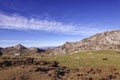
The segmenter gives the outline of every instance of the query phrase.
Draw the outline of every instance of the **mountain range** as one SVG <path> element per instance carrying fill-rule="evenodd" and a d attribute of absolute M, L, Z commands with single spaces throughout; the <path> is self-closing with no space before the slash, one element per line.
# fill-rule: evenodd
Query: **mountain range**
<path fill-rule="evenodd" d="M 85 51 L 96 50 L 120 50 L 120 30 L 115 30 L 113 31 L 108 31 L 100 33 L 98 33 L 94 35 L 79 41 L 75 42 L 67 42 L 61 46 L 56 47 L 54 48 L 50 48 L 46 49 L 46 50 L 33 47 L 27 48 L 20 44 L 17 44 L 19 45 L 4 48 L 0 48 L 0 54 L 12 54 L 16 55 L 14 54 L 24 55 L 28 55 L 36 53 L 39 53 L 53 55 L 62 54 L 69 53 L 71 54 Z"/>
<path fill-rule="evenodd" d="M 0 48 L 0 53 L 4 55 L 21 55 L 22 56 L 29 55 L 37 53 L 44 52 L 45 50 L 33 47 L 27 48 L 20 44 L 18 44 L 18 45 L 4 48 Z"/>
<path fill-rule="evenodd" d="M 55 48 L 48 50 L 46 51 L 50 54 L 55 54 L 53 55 L 59 54 L 72 53 L 70 54 L 75 53 L 86 51 L 95 50 L 120 50 L 120 30 L 115 30 L 113 31 L 108 31 L 100 33 L 94 34 L 96 35 L 91 36 L 88 38 L 86 38 L 82 40 L 75 42 L 67 42 L 61 46 L 59 46 Z"/>

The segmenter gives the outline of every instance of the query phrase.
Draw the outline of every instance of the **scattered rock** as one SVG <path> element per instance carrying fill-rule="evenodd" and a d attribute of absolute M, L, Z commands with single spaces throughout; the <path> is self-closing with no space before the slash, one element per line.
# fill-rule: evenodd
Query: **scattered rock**
<path fill-rule="evenodd" d="M 119 54 L 120 54 L 120 51 L 116 52 Z"/>
<path fill-rule="evenodd" d="M 40 67 L 35 70 L 37 72 L 42 72 L 46 73 L 54 68 L 46 67 Z"/>
<path fill-rule="evenodd" d="M 34 62 L 34 58 L 28 58 L 23 62 L 26 64 L 33 64 Z"/>
<path fill-rule="evenodd" d="M 57 61 L 50 61 L 50 65 L 51 63 L 50 67 L 55 67 L 57 68 L 61 67 Z M 65 68 L 69 68 L 66 66 L 62 66 L 62 68 L 67 69 Z M 54 64 L 54 62 L 55 62 L 55 63 Z"/>
<path fill-rule="evenodd" d="M 91 78 L 87 78 L 84 80 L 94 80 Z"/>
<path fill-rule="evenodd" d="M 108 60 L 108 58 L 102 58 L 102 60 Z"/>
<path fill-rule="evenodd" d="M 99 78 L 101 79 L 97 79 L 100 80 L 109 80 L 105 78 Z"/>
<path fill-rule="evenodd" d="M 12 65 L 12 62 L 10 61 L 6 61 L 6 60 L 2 62 L 1 65 L 7 67 L 8 67 Z"/>
<path fill-rule="evenodd" d="M 75 80 L 93 80 L 97 78 L 94 78 L 98 75 L 104 75 L 98 79 L 96 80 L 115 80 L 120 79 L 120 74 L 117 69 L 113 66 L 109 66 L 109 67 L 105 69 L 100 67 L 80 67 L 73 70 L 74 69 L 69 69 L 69 68 L 64 66 L 60 66 L 58 62 L 56 61 L 38 61 L 33 58 L 29 58 L 25 57 L 23 58 L 17 57 L 15 58 L 11 58 L 7 59 L 1 58 L 2 59 L 0 63 L 0 72 L 2 69 L 7 71 L 8 69 L 8 71 L 13 68 L 13 71 L 15 69 L 14 68 L 18 68 L 16 69 L 15 70 L 20 70 L 25 72 L 23 72 L 21 74 L 17 74 L 18 75 L 20 76 L 16 77 L 16 75 L 16 71 L 14 74 L 10 74 L 14 77 L 10 78 L 10 80 L 31 80 L 30 78 L 33 73 L 37 76 L 38 76 L 42 77 L 41 76 L 45 77 L 46 80 L 47 80 L 47 77 L 52 79 L 49 80 L 68 80 L 66 79 Z M 42 80 L 45 78 L 40 78 L 38 79 Z M 1 80 L 5 80 L 6 79 L 2 79 L 0 78 Z M 23 74 L 24 75 L 20 75 L 22 74 Z M 31 75 L 26 75 L 29 74 Z M 25 71 L 23 70 L 27 70 Z"/>
<path fill-rule="evenodd" d="M 107 77 L 108 79 L 112 79 L 114 77 L 112 75 L 108 75 Z"/>

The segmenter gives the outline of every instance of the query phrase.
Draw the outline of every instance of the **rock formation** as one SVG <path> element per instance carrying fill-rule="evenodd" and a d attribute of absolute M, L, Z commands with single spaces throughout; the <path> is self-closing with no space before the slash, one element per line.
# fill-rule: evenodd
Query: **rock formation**
<path fill-rule="evenodd" d="M 47 50 L 48 53 L 51 54 L 58 54 L 71 53 L 75 53 L 84 51 L 95 50 L 112 50 L 110 49 L 115 50 L 120 50 L 120 30 L 115 30 L 113 31 L 107 31 L 102 33 L 98 33 L 94 35 L 77 42 L 67 42 L 63 45 L 52 49 L 51 50 Z"/>

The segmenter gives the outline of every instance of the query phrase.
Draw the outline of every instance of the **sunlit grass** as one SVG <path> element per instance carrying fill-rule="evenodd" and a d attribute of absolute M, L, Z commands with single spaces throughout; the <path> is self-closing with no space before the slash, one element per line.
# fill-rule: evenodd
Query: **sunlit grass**
<path fill-rule="evenodd" d="M 76 74 L 85 74 L 88 72 L 84 71 L 83 72 L 80 68 L 84 68 L 83 70 L 84 70 L 84 69 L 88 70 L 92 68 L 96 69 L 96 68 L 101 70 L 104 72 L 98 73 L 91 75 L 93 78 L 93 80 L 97 80 L 105 76 L 110 73 L 111 73 L 112 68 L 114 68 L 117 70 L 114 72 L 120 72 L 120 53 L 119 51 L 109 50 L 101 50 L 99 51 L 91 51 L 83 52 L 72 54 L 62 54 L 50 56 L 46 56 L 42 57 L 38 54 L 36 54 L 28 56 L 27 57 L 35 58 L 35 60 L 39 61 L 37 62 L 42 61 L 55 61 L 59 62 L 60 67 L 61 66 L 65 66 L 68 67 L 72 71 L 70 75 L 70 77 L 75 78 L 71 80 L 80 80 L 78 79 L 77 79 L 74 73 L 74 70 L 75 72 L 76 68 L 79 68 L 82 71 L 77 72 Z M 30 76 L 32 80 L 36 80 L 40 77 L 43 76 L 44 78 L 44 75 L 40 75 L 40 74 L 35 72 L 34 71 L 36 67 L 35 65 L 23 65 L 19 66 L 13 66 L 9 68 L 6 67 L 6 69 L 1 70 L 0 75 L 1 80 L 6 80 L 4 79 L 8 80 L 9 77 L 10 79 L 14 76 L 18 76 L 19 78 L 19 75 L 26 75 L 26 73 Z M 1 60 L 2 62 L 2 58 L 11 58 L 11 59 L 15 57 L 16 56 L 7 55 L 3 55 L 5 56 L 1 56 Z M 103 58 L 106 58 L 106 60 L 103 60 Z M 28 72 L 32 70 L 33 72 L 31 73 L 32 72 Z M 90 76 L 89 74 L 88 76 Z M 107 72 L 109 73 L 106 73 Z"/>
<path fill-rule="evenodd" d="M 88 67 L 101 66 L 106 67 L 111 66 L 115 66 L 116 68 L 120 68 L 120 53 L 119 55 L 118 51 L 108 50 L 102 50 L 100 51 L 94 51 L 82 52 L 74 54 L 64 54 L 53 56 L 48 56 L 40 58 L 40 60 L 53 61 L 57 61 L 61 64 L 60 65 L 69 67 L 70 68 L 74 68 L 82 66 L 88 66 L 86 67 L 90 66 Z M 107 60 L 102 60 L 103 58 L 107 58 Z"/>

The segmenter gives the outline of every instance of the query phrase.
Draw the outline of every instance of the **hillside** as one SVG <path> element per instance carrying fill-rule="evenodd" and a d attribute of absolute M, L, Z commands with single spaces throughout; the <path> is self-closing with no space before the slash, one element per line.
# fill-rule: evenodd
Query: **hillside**
<path fill-rule="evenodd" d="M 50 54 L 57 54 L 72 53 L 76 53 L 84 51 L 95 50 L 119 50 L 120 48 L 120 30 L 116 30 L 112 31 L 107 31 L 102 33 L 98 33 L 94 35 L 89 37 L 90 38 L 86 38 L 80 41 L 74 42 L 67 42 L 63 45 L 50 50 L 48 50 L 46 51 Z"/>

